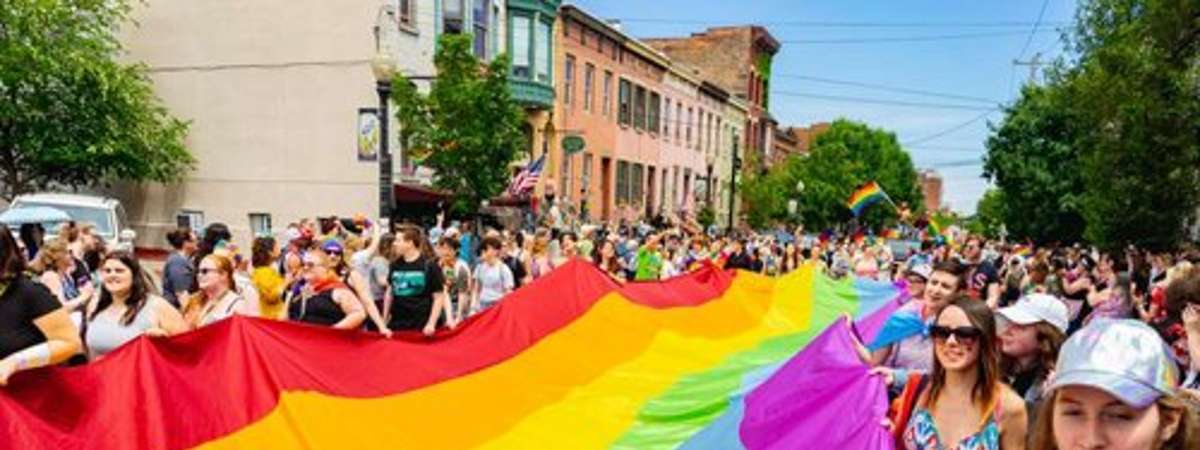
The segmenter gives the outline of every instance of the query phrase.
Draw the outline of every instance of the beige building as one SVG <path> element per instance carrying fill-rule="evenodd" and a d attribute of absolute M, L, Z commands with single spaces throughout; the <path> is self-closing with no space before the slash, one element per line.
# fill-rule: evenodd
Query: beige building
<path fill-rule="evenodd" d="M 736 213 L 741 211 L 741 202 L 739 197 L 735 195 L 731 184 L 733 168 L 733 158 L 735 154 L 740 158 L 745 158 L 744 135 L 744 125 L 747 121 L 749 107 L 748 102 L 736 96 L 730 96 L 722 109 L 723 116 L 721 137 L 719 141 L 720 148 L 715 156 L 713 164 L 714 182 L 715 189 L 713 195 L 714 209 L 716 213 L 716 224 L 720 227 L 724 228 L 729 226 L 730 199 L 733 199 L 733 209 Z M 739 170 L 737 176 L 737 183 L 742 180 L 743 172 Z M 735 223 L 739 215 L 735 213 Z"/>
<path fill-rule="evenodd" d="M 359 2 L 255 0 L 154 1 L 138 5 L 133 16 L 139 25 L 121 33 L 131 60 L 147 63 L 156 92 L 173 115 L 192 123 L 186 144 L 197 160 L 196 169 L 181 183 L 170 185 L 149 184 L 116 188 L 116 195 L 124 201 L 143 247 L 165 247 L 164 233 L 181 223 L 198 228 L 213 222 L 225 222 L 244 245 L 254 234 L 279 232 L 289 222 L 316 215 L 379 215 L 379 162 L 360 160 L 357 141 L 360 109 L 377 107 L 378 101 L 370 62 L 378 47 L 395 55 L 401 72 L 411 76 L 433 76 L 434 41 L 440 33 L 473 32 L 477 35 L 476 52 L 488 59 L 504 48 L 504 0 L 400 0 Z M 421 177 L 402 167 L 393 120 L 391 138 L 397 180 L 418 181 Z"/>

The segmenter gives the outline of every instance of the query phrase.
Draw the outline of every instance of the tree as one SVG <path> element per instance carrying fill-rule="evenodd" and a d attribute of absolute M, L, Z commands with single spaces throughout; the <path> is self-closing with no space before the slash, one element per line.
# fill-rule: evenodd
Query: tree
<path fill-rule="evenodd" d="M 57 1 L 13 0 L 0 7 L 0 109 L 0 196 L 9 199 L 19 194 L 63 186 L 75 188 L 121 181 L 176 182 L 195 164 L 184 144 L 188 124 L 170 116 L 154 95 L 143 64 L 121 64 L 115 59 L 123 50 L 113 31 L 128 23 L 130 8 L 126 1 Z"/>
<path fill-rule="evenodd" d="M 996 185 L 995 195 L 980 201 L 981 207 L 1000 203 L 990 213 L 995 213 L 1015 240 L 1031 239 L 1039 243 L 1056 242 L 1077 242 L 1083 235 L 1082 196 L 1085 188 L 1078 141 L 1082 132 L 1069 104 L 1070 99 L 1056 83 L 1044 87 L 1029 85 L 1024 87 L 1017 101 L 1005 109 L 1006 116 L 999 125 L 990 125 L 991 133 L 986 143 L 987 152 L 984 158 L 984 175 Z M 984 200 L 995 203 L 985 205 Z"/>
<path fill-rule="evenodd" d="M 839 119 L 817 138 L 809 155 L 802 157 L 793 156 L 764 175 L 751 174 L 742 189 L 743 197 L 750 205 L 748 219 L 752 226 L 761 227 L 773 220 L 788 220 L 787 201 L 794 198 L 798 200 L 798 214 L 805 225 L 813 229 L 823 229 L 847 222 L 853 218 L 845 203 L 856 187 L 868 181 L 877 181 L 896 204 L 906 202 L 912 209 L 919 209 L 923 203 L 916 171 L 908 154 L 900 146 L 893 133 L 873 128 L 861 123 Z M 859 220 L 859 224 L 879 228 L 897 217 L 895 209 L 889 204 L 872 206 Z M 804 190 L 799 193 L 797 187 L 801 182 Z"/>
<path fill-rule="evenodd" d="M 1007 214 L 1005 210 L 1006 205 L 1003 191 L 996 189 L 988 189 L 977 204 L 975 215 L 967 219 L 965 226 L 972 234 L 980 234 L 994 239 L 999 237 Z"/>
<path fill-rule="evenodd" d="M 1185 237 L 1185 225 L 1195 214 L 1200 192 L 1200 76 L 1200 4 L 1194 0 L 1090 0 L 1080 5 L 1073 42 L 1081 59 L 1066 78 L 1073 105 L 1089 131 L 1080 142 L 1083 153 L 1083 171 L 1088 184 L 1083 200 L 1087 227 L 1085 236 L 1099 247 L 1112 249 L 1130 243 L 1153 249 L 1176 247 Z"/>
<path fill-rule="evenodd" d="M 1026 87 L 1000 127 L 993 129 L 985 170 L 1003 192 L 1008 225 L 1016 237 L 1024 235 L 1042 241 L 1069 241 L 1083 237 L 1102 248 L 1113 249 L 1129 243 L 1156 250 L 1176 247 L 1185 237 L 1185 225 L 1194 217 L 1200 198 L 1200 55 L 1200 4 L 1192 0 L 1087 0 L 1078 7 L 1076 27 L 1069 37 L 1074 53 L 1069 60 L 1061 59 L 1049 73 L 1045 87 Z"/>
<path fill-rule="evenodd" d="M 402 130 L 401 136 L 417 161 L 435 171 L 434 187 L 455 194 L 453 209 L 459 213 L 468 213 L 476 210 L 483 201 L 494 197 L 503 190 L 510 177 L 509 164 L 518 154 L 525 140 L 520 127 L 524 122 L 522 109 L 511 98 L 508 87 L 509 61 L 503 54 L 481 69 L 479 62 L 472 53 L 472 38 L 468 35 L 444 35 L 439 40 L 435 60 L 438 76 L 429 94 L 419 93 L 410 81 L 400 75 L 393 83 L 393 99 L 398 106 L 397 116 Z"/>

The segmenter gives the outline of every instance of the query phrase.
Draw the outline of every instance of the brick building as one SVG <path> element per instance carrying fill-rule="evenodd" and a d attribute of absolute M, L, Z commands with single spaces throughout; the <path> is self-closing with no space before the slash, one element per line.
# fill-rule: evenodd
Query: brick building
<path fill-rule="evenodd" d="M 560 63 L 556 73 L 558 93 L 554 116 L 555 126 L 562 134 L 582 137 L 586 144 L 584 151 L 570 155 L 558 142 L 552 145 L 550 169 L 545 179 L 556 185 L 559 193 L 572 207 L 583 208 L 585 199 L 590 218 L 606 219 L 623 218 L 634 219 L 661 210 L 666 169 L 661 155 L 663 135 L 663 82 L 670 64 L 665 56 L 640 42 L 625 35 L 618 29 L 572 5 L 565 5 L 559 10 L 558 41 L 555 58 Z"/>
<path fill-rule="evenodd" d="M 799 144 L 799 140 L 797 136 L 794 132 L 795 128 L 787 127 L 789 128 L 776 128 L 774 132 L 773 146 L 769 163 L 772 165 L 784 162 L 788 157 L 801 154 Z"/>
<path fill-rule="evenodd" d="M 818 136 L 828 130 L 831 124 L 827 122 L 820 122 L 812 124 L 808 127 L 789 127 L 789 133 L 797 139 L 797 149 L 800 154 L 809 154 Z"/>
<path fill-rule="evenodd" d="M 930 170 L 922 170 L 919 174 L 919 179 L 924 199 L 925 208 L 930 211 L 936 211 L 942 209 L 943 179 L 936 171 Z"/>
<path fill-rule="evenodd" d="M 661 51 L 676 62 L 699 68 L 702 78 L 713 82 L 733 95 L 746 100 L 749 105 L 744 134 L 744 146 L 747 150 L 756 152 L 761 162 L 771 160 L 774 121 L 768 112 L 771 62 L 773 57 L 780 49 L 780 44 L 765 28 L 758 26 L 737 26 L 733 27 L 716 27 L 687 37 L 646 39 L 647 44 Z"/>

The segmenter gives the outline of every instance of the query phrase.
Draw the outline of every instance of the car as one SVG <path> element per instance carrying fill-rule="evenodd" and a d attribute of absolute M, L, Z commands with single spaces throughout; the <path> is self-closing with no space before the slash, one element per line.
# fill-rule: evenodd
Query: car
<path fill-rule="evenodd" d="M 130 226 L 124 208 L 119 200 L 113 198 L 89 195 L 54 193 L 37 193 L 18 196 L 10 203 L 10 209 L 45 207 L 60 210 L 77 223 L 89 223 L 95 226 L 96 234 L 103 239 L 109 249 L 132 251 L 137 234 Z M 54 237 L 61 222 L 57 223 L 50 222 L 42 224 L 47 232 L 46 239 Z"/>

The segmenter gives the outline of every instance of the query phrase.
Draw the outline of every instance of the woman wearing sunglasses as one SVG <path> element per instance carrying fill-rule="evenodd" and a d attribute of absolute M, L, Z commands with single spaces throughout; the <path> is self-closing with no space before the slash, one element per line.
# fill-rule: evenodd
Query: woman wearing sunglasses
<path fill-rule="evenodd" d="M 361 325 L 366 316 L 359 300 L 349 286 L 344 283 L 334 269 L 337 264 L 332 261 L 332 257 L 323 250 L 317 249 L 306 253 L 303 258 L 304 277 L 305 285 L 300 294 L 290 299 L 287 308 L 288 320 L 326 326 L 339 329 L 355 329 Z"/>
<path fill-rule="evenodd" d="M 934 347 L 933 369 L 930 375 L 911 376 L 906 380 L 891 379 L 891 372 L 886 369 L 875 369 L 892 382 L 899 381 L 905 385 L 900 404 L 908 404 L 898 409 L 892 420 L 897 438 L 897 448 L 911 450 L 1008 450 L 1025 448 L 1027 417 L 1024 403 L 1020 397 L 1001 381 L 995 321 L 992 312 L 985 302 L 961 297 L 940 311 L 930 329 Z"/>
<path fill-rule="evenodd" d="M 201 258 L 197 271 L 197 278 L 199 291 L 185 304 L 183 317 L 194 328 L 199 328 L 216 322 L 236 314 L 244 314 L 246 300 L 237 291 L 235 282 L 234 265 L 233 261 L 227 257 L 214 253 Z"/>

